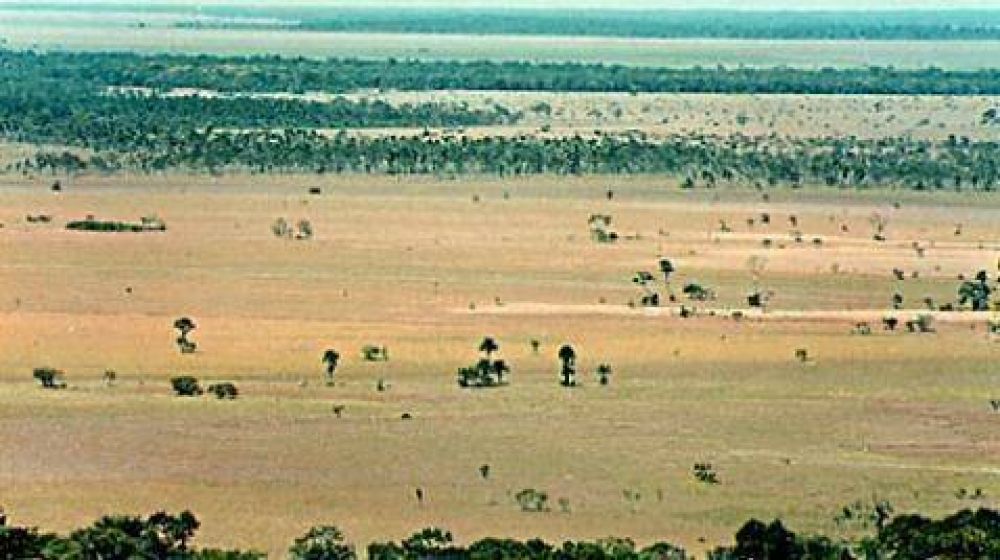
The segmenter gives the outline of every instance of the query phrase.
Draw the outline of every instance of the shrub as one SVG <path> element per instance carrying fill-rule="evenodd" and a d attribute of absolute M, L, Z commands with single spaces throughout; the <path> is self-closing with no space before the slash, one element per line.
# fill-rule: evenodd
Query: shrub
<path fill-rule="evenodd" d="M 305 535 L 296 539 L 289 551 L 289 560 L 354 560 L 356 556 L 354 547 L 344 543 L 344 537 L 341 531 L 335 526 L 320 526 L 311 528 Z"/>
<path fill-rule="evenodd" d="M 171 379 L 171 384 L 173 389 L 177 396 L 198 396 L 204 393 L 199 385 L 198 381 L 195 377 L 189 376 L 179 376 Z"/>
<path fill-rule="evenodd" d="M 548 510 L 547 504 L 548 498 L 547 493 L 528 488 L 522 490 L 515 495 L 515 500 L 518 504 L 521 510 L 525 512 L 542 512 Z"/>
<path fill-rule="evenodd" d="M 208 392 L 214 394 L 218 400 L 232 400 L 236 399 L 238 395 L 238 391 L 235 385 L 229 382 L 213 384 L 208 387 Z"/>
<path fill-rule="evenodd" d="M 104 221 L 98 220 L 92 217 L 85 218 L 87 219 L 68 222 L 65 229 L 80 231 L 103 232 L 130 232 L 134 233 L 147 232 L 161 232 L 166 230 L 166 226 L 164 222 L 154 217 L 145 217 L 141 218 L 139 223 L 135 223 L 115 221 Z"/>
<path fill-rule="evenodd" d="M 61 389 L 67 386 L 66 382 L 62 379 L 64 374 L 62 370 L 46 367 L 41 368 L 35 368 L 33 371 L 33 377 L 40 383 L 43 388 L 50 389 Z"/>
<path fill-rule="evenodd" d="M 713 467 L 710 463 L 696 463 L 693 467 L 692 471 L 695 478 L 702 483 L 713 485 L 721 483 Z"/>

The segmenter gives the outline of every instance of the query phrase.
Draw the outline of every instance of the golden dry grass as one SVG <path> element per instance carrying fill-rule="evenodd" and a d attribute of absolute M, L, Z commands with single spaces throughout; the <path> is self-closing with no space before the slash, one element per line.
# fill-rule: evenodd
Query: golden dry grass
<path fill-rule="evenodd" d="M 776 191 L 768 203 L 749 190 L 680 192 L 675 181 L 651 178 L 436 179 L 172 176 L 66 180 L 63 195 L 47 191 L 48 180 L 5 180 L 0 193 L 0 499 L 15 521 L 63 530 L 107 512 L 192 508 L 204 522 L 200 544 L 259 548 L 277 555 L 311 524 L 337 523 L 357 542 L 400 537 L 432 523 L 449 528 L 462 540 L 491 535 L 588 538 L 614 534 L 676 541 L 696 550 L 725 541 L 746 518 L 781 516 L 795 527 L 838 534 L 831 519 L 843 504 L 877 495 L 905 509 L 936 513 L 974 504 L 954 497 L 956 489 L 982 487 L 994 507 L 1000 494 L 1000 443 L 987 399 L 997 398 L 999 345 L 986 334 L 984 320 L 940 322 L 937 334 L 849 334 L 856 317 L 886 308 L 893 290 L 901 289 L 915 310 L 924 294 L 945 302 L 954 295 L 957 274 L 997 268 L 1000 199 L 896 192 Z M 752 282 L 747 260 L 755 254 L 767 258 L 761 283 L 775 290 L 773 318 L 741 321 L 705 316 L 688 320 L 630 309 L 623 304 L 639 295 L 629 278 L 638 269 L 654 270 L 659 255 L 671 256 L 679 268 L 677 281 L 699 280 L 719 290 L 715 308 L 740 307 Z M 454 384 L 454 369 L 473 360 L 482 335 L 495 336 L 514 371 L 509 388 L 464 392 Z M 65 231 L 61 224 L 89 213 L 115 220 L 157 213 L 170 227 L 164 234 L 102 234 Z M 171 397 L 168 377 L 179 374 L 236 382 L 243 395 L 235 402 Z M 529 486 L 569 500 L 571 513 L 521 514 L 510 495 Z M 582 387 L 570 391 L 556 385 L 556 347 L 571 341 L 579 351 Z M 587 234 L 588 215 L 611 212 L 619 231 L 639 238 L 598 246 Z M 268 226 L 278 217 L 310 219 L 318 235 L 304 243 L 275 239 Z M 173 344 L 172 320 L 183 314 L 196 319 L 199 353 L 181 357 Z M 65 368 L 71 389 L 47 393 L 30 381 L 33 366 Z M 322 387 L 320 353 L 332 345 L 344 354 L 335 388 Z M 714 463 L 724 484 L 708 488 L 693 481 L 690 466 L 703 460 Z M 389 346 L 389 363 L 364 363 L 357 353 L 366 342 Z M 873 212 L 889 216 L 887 243 L 870 241 Z M 614 364 L 612 386 L 600 388 L 591 374 L 599 362 Z M 807 243 L 797 244 L 788 236 L 788 215 L 796 214 Z M 898 285 L 889 274 L 894 265 L 921 276 Z M 51 225 L 27 224 L 23 216 L 44 212 L 56 217 Z M 770 211 L 773 225 L 747 227 L 745 218 Z M 108 367 L 119 372 L 117 387 L 103 387 L 100 374 Z M 803 365 L 792 358 L 795 348 L 808 348 L 814 360 Z M 622 499 L 625 488 L 642 493 L 637 509 Z M 481 480 L 476 469 L 485 462 L 494 468 L 490 480 Z M 929 248 L 922 259 L 911 249 L 913 240 Z M 419 486 L 428 494 L 422 507 L 412 497 Z M 534 337 L 543 343 L 536 357 L 527 342 Z M 311 185 L 323 187 L 322 197 L 305 195 Z M 387 379 L 389 391 L 376 392 L 376 380 Z M 344 404 L 343 419 L 333 416 L 332 405 Z M 720 218 L 735 231 L 717 233 Z"/>

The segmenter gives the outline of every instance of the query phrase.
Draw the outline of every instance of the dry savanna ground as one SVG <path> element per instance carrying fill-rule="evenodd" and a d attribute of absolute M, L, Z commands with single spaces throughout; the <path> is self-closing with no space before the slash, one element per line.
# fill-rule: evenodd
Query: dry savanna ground
<path fill-rule="evenodd" d="M 864 139 L 897 138 L 903 136 L 921 140 L 942 141 L 950 136 L 965 137 L 975 141 L 996 140 L 998 133 L 996 124 L 983 123 L 984 111 L 1000 106 L 1000 96 L 870 95 L 829 95 L 775 94 L 771 95 L 580 93 L 445 90 L 441 91 L 396 91 L 337 94 L 314 92 L 303 94 L 236 94 L 241 96 L 300 100 L 325 103 L 341 98 L 371 102 L 382 101 L 393 105 L 430 103 L 463 104 L 473 110 L 491 111 L 498 106 L 522 116 L 515 124 L 442 129 L 430 127 L 431 134 L 461 134 L 469 137 L 530 135 L 544 137 L 561 137 L 602 133 L 640 133 L 652 141 L 672 135 L 735 135 L 762 136 L 775 135 L 792 138 L 853 137 Z M 379 135 L 412 135 L 422 133 L 424 128 L 370 128 L 351 130 L 354 134 Z M 186 88 L 167 92 L 171 96 L 219 96 L 219 92 Z M 148 89 L 128 87 L 114 90 L 147 93 Z M 339 129 L 328 129 L 329 134 L 339 133 Z"/>
<path fill-rule="evenodd" d="M 775 191 L 768 202 L 750 190 L 681 192 L 675 182 L 656 178 L 419 179 L 381 178 L 124 176 L 67 180 L 62 195 L 47 190 L 51 179 L 4 178 L 0 193 L 0 499 L 15 520 L 61 531 L 105 513 L 190 508 L 204 520 L 200 545 L 252 547 L 277 554 L 312 524 L 336 523 L 356 542 L 401 537 L 428 524 L 450 528 L 462 540 L 491 535 L 594 538 L 612 534 L 677 542 L 695 550 L 726 541 L 746 518 L 782 516 L 795 528 L 841 534 L 832 516 L 854 500 L 889 499 L 901 510 L 934 514 L 979 505 L 997 506 L 1000 495 L 1000 439 L 988 400 L 998 396 L 1000 344 L 988 337 L 985 316 L 941 316 L 934 334 L 851 334 L 854 322 L 881 317 L 897 289 L 914 315 L 926 295 L 944 303 L 954 297 L 958 274 L 997 268 L 1000 200 L 988 195 Z M 676 284 L 695 280 L 718 290 L 718 300 L 703 305 L 720 310 L 742 308 L 756 269 L 761 285 L 775 293 L 769 313 L 737 321 L 720 313 L 688 319 L 626 306 L 641 293 L 629 280 L 638 269 L 655 271 L 658 256 L 670 256 L 678 268 Z M 454 370 L 475 360 L 482 336 L 495 336 L 513 370 L 510 387 L 464 391 L 455 384 Z M 123 234 L 70 232 L 62 224 L 88 214 L 122 221 L 156 213 L 168 223 L 165 233 Z M 168 378 L 181 374 L 237 383 L 242 395 L 232 402 L 172 397 Z M 582 387 L 559 387 L 557 347 L 570 342 L 578 350 Z M 275 238 L 269 226 L 277 217 L 310 219 L 317 234 L 308 242 Z M 588 236 L 587 217 L 609 212 L 624 240 L 598 245 Z M 525 487 L 549 492 L 553 511 L 523 514 L 510 497 Z M 171 322 L 183 314 L 196 319 L 197 354 L 180 355 Z M 65 369 L 69 389 L 42 391 L 30 377 L 38 365 Z M 321 353 L 330 346 L 344 354 L 334 388 L 322 385 Z M 723 484 L 703 486 L 690 473 L 694 462 L 712 462 Z M 366 343 L 388 346 L 390 362 L 365 363 L 358 352 Z M 592 370 L 603 361 L 615 367 L 610 387 L 598 386 Z M 888 219 L 887 242 L 872 241 L 872 214 Z M 974 501 L 955 497 L 960 488 L 981 488 L 987 497 Z M 797 216 L 804 243 L 791 239 L 789 215 Z M 51 213 L 51 224 L 27 223 L 26 214 Z M 101 383 L 106 368 L 119 373 L 114 387 Z M 772 224 L 746 224 L 767 211 Z M 798 348 L 809 349 L 809 362 L 793 359 Z M 894 266 L 907 272 L 903 283 L 891 277 Z M 493 468 L 487 481 L 477 471 L 483 463 Z"/>

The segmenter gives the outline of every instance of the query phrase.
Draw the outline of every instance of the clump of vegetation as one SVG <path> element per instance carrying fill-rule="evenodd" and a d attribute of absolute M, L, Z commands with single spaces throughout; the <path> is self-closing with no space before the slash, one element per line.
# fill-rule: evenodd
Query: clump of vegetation
<path fill-rule="evenodd" d="M 170 379 L 172 388 L 177 396 L 190 397 L 199 396 L 203 394 L 204 392 L 196 378 L 192 376 L 178 376 Z"/>
<path fill-rule="evenodd" d="M 660 297 L 658 293 L 652 290 L 649 286 L 654 280 L 653 275 L 646 271 L 639 271 L 632 277 L 632 282 L 638 286 L 643 290 L 643 295 L 641 296 L 640 303 L 643 307 L 658 307 L 660 304 Z"/>
<path fill-rule="evenodd" d="M 235 400 L 238 396 L 238 391 L 236 386 L 232 382 L 215 383 L 208 386 L 208 392 L 214 395 L 218 400 Z"/>
<path fill-rule="evenodd" d="M 62 389 L 67 387 L 67 383 L 64 379 L 65 374 L 63 370 L 47 367 L 33 369 L 33 377 L 44 389 Z"/>
<path fill-rule="evenodd" d="M 576 353 L 572 346 L 567 344 L 562 346 L 558 352 L 558 357 L 561 363 L 560 374 L 560 384 L 564 387 L 572 387 L 576 386 L 576 371 L 575 367 Z"/>
<path fill-rule="evenodd" d="M 499 351 L 499 344 L 491 337 L 485 337 L 480 344 L 479 350 L 483 355 L 475 365 L 459 368 L 457 372 L 457 381 L 460 387 L 467 388 L 473 388 L 494 387 L 506 384 L 505 375 L 510 373 L 511 369 L 504 359 L 493 359 L 493 354 Z"/>
<path fill-rule="evenodd" d="M 389 355 L 386 346 L 364 345 L 361 351 L 362 360 L 373 362 L 382 361 L 389 361 Z"/>
<path fill-rule="evenodd" d="M 894 507 L 889 501 L 873 499 L 870 503 L 858 500 L 842 508 L 840 512 L 834 517 L 834 522 L 840 527 L 858 530 L 867 530 L 873 527 L 881 529 L 894 513 Z"/>
<path fill-rule="evenodd" d="M 83 220 L 73 221 L 66 224 L 66 229 L 80 231 L 103 232 L 130 232 L 134 233 L 149 232 L 161 232 L 166 231 L 166 224 L 161 220 L 154 216 L 147 216 L 140 218 L 140 223 L 135 223 L 115 221 L 104 221 L 98 220 L 92 216 L 89 216 Z"/>
<path fill-rule="evenodd" d="M 716 472 L 711 463 L 696 463 L 692 469 L 692 473 L 696 480 L 703 483 L 711 485 L 721 484 Z"/>
<path fill-rule="evenodd" d="M 514 497 L 522 512 L 541 512 L 548 511 L 548 493 L 531 488 L 520 490 Z"/>
<path fill-rule="evenodd" d="M 340 353 L 333 349 L 327 349 L 324 353 L 321 360 L 325 367 L 326 386 L 334 386 L 334 375 L 339 363 Z"/>
<path fill-rule="evenodd" d="M 963 281 L 960 285 L 958 291 L 958 301 L 959 305 L 966 305 L 970 306 L 972 311 L 988 311 L 990 308 L 990 299 L 994 289 L 990 284 L 988 275 L 985 270 L 981 270 L 975 276 L 973 280 Z"/>
<path fill-rule="evenodd" d="M 602 363 L 596 368 L 595 373 L 598 378 L 599 385 L 606 386 L 609 384 L 611 375 L 613 374 L 613 370 L 611 365 L 606 363 Z"/>
<path fill-rule="evenodd" d="M 844 509 L 837 524 L 868 533 L 852 541 L 835 541 L 819 535 L 796 534 L 777 519 L 767 523 L 751 518 L 735 534 L 733 544 L 716 548 L 707 555 L 708 560 L 853 560 L 857 558 L 907 560 L 945 559 L 982 560 L 1000 558 L 1000 512 L 986 508 L 961 510 L 937 520 L 915 514 L 895 515 L 888 502 L 875 502 L 870 506 L 859 502 Z M 59 560 L 69 558 L 205 560 L 263 560 L 262 553 L 195 548 L 192 543 L 201 523 L 188 510 L 176 515 L 160 512 L 145 517 L 116 515 L 106 516 L 65 536 L 9 524 L 0 514 L 0 550 L 10 559 Z M 464 547 L 456 545 L 452 533 L 432 526 L 398 542 L 372 543 L 367 546 L 367 557 L 372 560 L 514 559 L 521 560 L 693 560 L 682 548 L 660 541 L 638 551 L 631 539 L 610 537 L 591 542 L 567 540 L 556 546 L 536 538 L 526 541 L 487 537 Z M 322 525 L 311 529 L 292 543 L 288 553 L 290 560 L 356 560 L 356 552 L 336 526 Z M 524 512 L 548 512 L 546 493 L 525 488 L 514 499 Z M 424 492 L 418 488 L 418 499 L 422 501 Z M 568 501 L 560 501 L 568 512 Z"/>
<path fill-rule="evenodd" d="M 682 291 L 690 300 L 701 301 L 714 300 L 716 296 L 714 290 L 696 283 L 688 283 L 683 287 Z"/>
<path fill-rule="evenodd" d="M 197 328 L 196 323 L 188 317 L 182 317 L 175 320 L 173 327 L 179 332 L 179 336 L 175 341 L 179 349 L 182 354 L 193 354 L 197 349 L 197 343 L 191 341 L 188 337 L 191 332 Z"/>
<path fill-rule="evenodd" d="M 613 243 L 619 240 L 620 236 L 612 227 L 612 217 L 607 214 L 592 214 L 588 219 L 588 224 L 591 236 L 593 240 L 599 243 Z"/>
<path fill-rule="evenodd" d="M 300 219 L 294 227 L 284 218 L 278 218 L 272 223 L 271 228 L 272 234 L 276 237 L 283 239 L 300 240 L 308 240 L 312 238 L 314 234 L 313 228 L 311 222 L 305 219 Z"/>
<path fill-rule="evenodd" d="M 337 527 L 329 525 L 312 527 L 306 534 L 296 539 L 288 552 L 289 560 L 354 560 L 356 556 L 354 547 L 344 542 L 344 535 Z"/>
<path fill-rule="evenodd" d="M 934 316 L 927 314 L 920 314 L 915 319 L 906 321 L 905 324 L 908 332 L 915 333 L 931 333 L 935 331 L 933 326 L 934 322 Z"/>
<path fill-rule="evenodd" d="M 234 550 L 196 549 L 190 544 L 201 524 L 191 512 L 185 511 L 175 515 L 160 511 L 144 518 L 139 516 L 121 515 L 104 516 L 90 526 L 77 529 L 67 536 L 44 533 L 29 528 L 0 525 L 0 551 L 4 558 L 17 559 L 59 560 L 68 558 L 117 560 L 127 559 L 216 560 L 264 560 L 264 554 Z"/>

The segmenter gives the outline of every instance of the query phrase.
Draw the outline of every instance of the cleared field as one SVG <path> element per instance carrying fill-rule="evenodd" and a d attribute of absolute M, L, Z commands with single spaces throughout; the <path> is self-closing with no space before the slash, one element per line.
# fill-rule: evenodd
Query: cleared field
<path fill-rule="evenodd" d="M 277 554 L 311 524 L 336 522 L 357 542 L 400 537 L 429 524 L 450 528 L 460 540 L 483 536 L 601 537 L 609 534 L 676 541 L 695 551 L 725 541 L 746 518 L 782 516 L 793 527 L 839 534 L 832 518 L 846 503 L 878 497 L 891 500 L 899 510 L 935 514 L 967 506 L 999 504 L 1000 440 L 987 400 L 998 396 L 1000 345 L 986 333 L 985 317 L 942 316 L 935 334 L 850 334 L 855 323 L 886 307 L 897 289 L 907 298 L 903 319 L 918 312 L 926 295 L 942 303 L 954 298 L 957 274 L 997 269 L 1000 198 L 884 191 L 861 194 L 775 191 L 767 203 L 752 191 L 680 192 L 675 182 L 649 178 L 537 178 L 529 181 L 300 177 L 129 177 L 67 181 L 63 195 L 48 192 L 48 181 L 4 180 L 0 201 L 0 501 L 16 521 L 62 530 L 109 511 L 193 508 L 204 521 L 199 544 L 257 548 Z M 679 266 L 675 285 L 695 280 L 717 289 L 716 309 L 742 308 L 756 268 L 762 286 L 775 292 L 768 318 L 679 317 L 627 307 L 641 292 L 629 281 L 636 270 L 654 270 L 661 254 Z M 470 392 L 456 387 L 454 369 L 475 360 L 484 335 L 496 336 L 513 371 L 510 387 Z M 155 212 L 169 225 L 165 234 L 102 234 L 65 231 L 62 223 L 87 215 L 128 221 Z M 173 398 L 167 380 L 178 373 L 237 383 L 242 396 L 234 402 Z M 558 387 L 556 349 L 566 341 L 577 347 L 582 388 Z M 275 218 L 310 219 L 317 235 L 307 242 L 276 239 L 268 229 Z M 182 357 L 173 344 L 172 320 L 183 314 L 197 320 L 198 353 Z M 597 212 L 612 214 L 623 241 L 608 246 L 590 241 L 586 218 Z M 528 486 L 550 492 L 554 512 L 522 514 L 510 496 Z M 43 392 L 29 379 L 33 366 L 65 368 L 71 389 Z M 344 354 L 336 387 L 323 387 L 320 356 L 330 346 Z M 723 484 L 710 488 L 694 481 L 690 466 L 703 460 L 715 465 Z M 357 352 L 366 343 L 388 346 L 390 362 L 363 362 Z M 600 388 L 591 373 L 601 361 L 614 365 L 612 385 Z M 871 241 L 874 212 L 888 217 L 887 242 Z M 980 487 L 987 497 L 975 502 L 955 497 L 957 489 Z M 100 374 L 108 367 L 119 372 L 116 387 L 104 387 Z M 789 233 L 793 213 L 807 242 L 795 243 Z M 895 266 L 920 277 L 897 283 L 889 272 Z M 53 214 L 52 224 L 26 223 L 26 214 Z M 770 226 L 745 221 L 769 211 Z M 638 504 L 623 500 L 624 489 L 641 493 Z M 809 363 L 793 359 L 797 348 L 809 349 Z M 485 462 L 493 467 L 488 481 L 476 471 Z M 554 506 L 558 498 L 568 499 L 568 514 Z M 422 506 L 413 497 L 418 486 L 427 494 Z M 321 186 L 322 196 L 307 196 L 307 186 Z M 720 219 L 734 231 L 719 233 Z"/>
<path fill-rule="evenodd" d="M 76 50 L 160 52 L 237 55 L 270 54 L 315 57 L 344 57 L 466 60 L 569 61 L 667 67 L 713 66 L 718 65 L 818 67 L 894 66 L 898 68 L 924 68 L 930 65 L 947 69 L 975 69 L 992 67 L 1000 56 L 1000 41 L 778 41 L 756 40 L 676 40 L 564 37 L 448 35 L 377 33 L 340 33 L 268 30 L 209 30 L 172 28 L 169 16 L 154 14 L 93 14 L 74 12 L 0 11 L 0 35 L 8 47 Z"/>
<path fill-rule="evenodd" d="M 514 125 L 464 126 L 459 133 L 467 137 L 536 135 L 543 137 L 563 137 L 601 132 L 639 132 L 652 139 L 688 134 L 766 136 L 772 134 L 794 138 L 839 137 L 850 136 L 867 139 L 907 137 L 938 141 L 953 136 L 985 141 L 994 140 L 998 134 L 997 125 L 983 122 L 983 112 L 1000 105 L 1000 96 L 866 95 L 825 95 L 783 94 L 779 95 L 695 94 L 562 93 L 556 92 L 445 90 L 441 91 L 396 91 L 341 94 L 314 92 L 304 94 L 270 93 L 224 94 L 228 97 L 264 98 L 330 103 L 340 99 L 371 102 L 382 101 L 393 105 L 437 103 L 466 105 L 470 110 L 492 110 L 496 105 L 522 116 Z M 376 136 L 421 134 L 425 128 L 353 128 L 352 133 Z M 224 95 L 216 91 L 185 88 L 166 92 L 166 97 L 216 97 Z M 115 93 L 150 93 L 147 88 L 114 88 Z M 432 128 L 428 131 L 438 134 L 458 134 L 455 128 Z M 340 129 L 327 129 L 328 134 L 337 134 Z"/>
<path fill-rule="evenodd" d="M 939 141 L 953 135 L 978 140 L 995 140 L 1000 132 L 995 125 L 984 125 L 981 115 L 988 109 L 1000 105 L 1000 97 L 785 95 L 645 94 L 567 94 L 536 92 L 486 92 L 446 91 L 442 92 L 390 92 L 382 94 L 354 94 L 349 98 L 381 99 L 393 104 L 437 102 L 467 103 L 472 108 L 489 108 L 497 104 L 524 115 L 515 126 L 467 127 L 464 132 L 470 136 L 539 134 L 543 136 L 565 136 L 603 131 L 640 131 L 651 138 L 680 134 L 744 135 L 763 136 L 773 134 L 797 138 L 833 137 L 886 138 L 905 136 Z M 407 130 L 391 129 L 367 133 L 402 134 Z M 323 100 L 331 96 L 306 94 L 308 99 Z"/>

